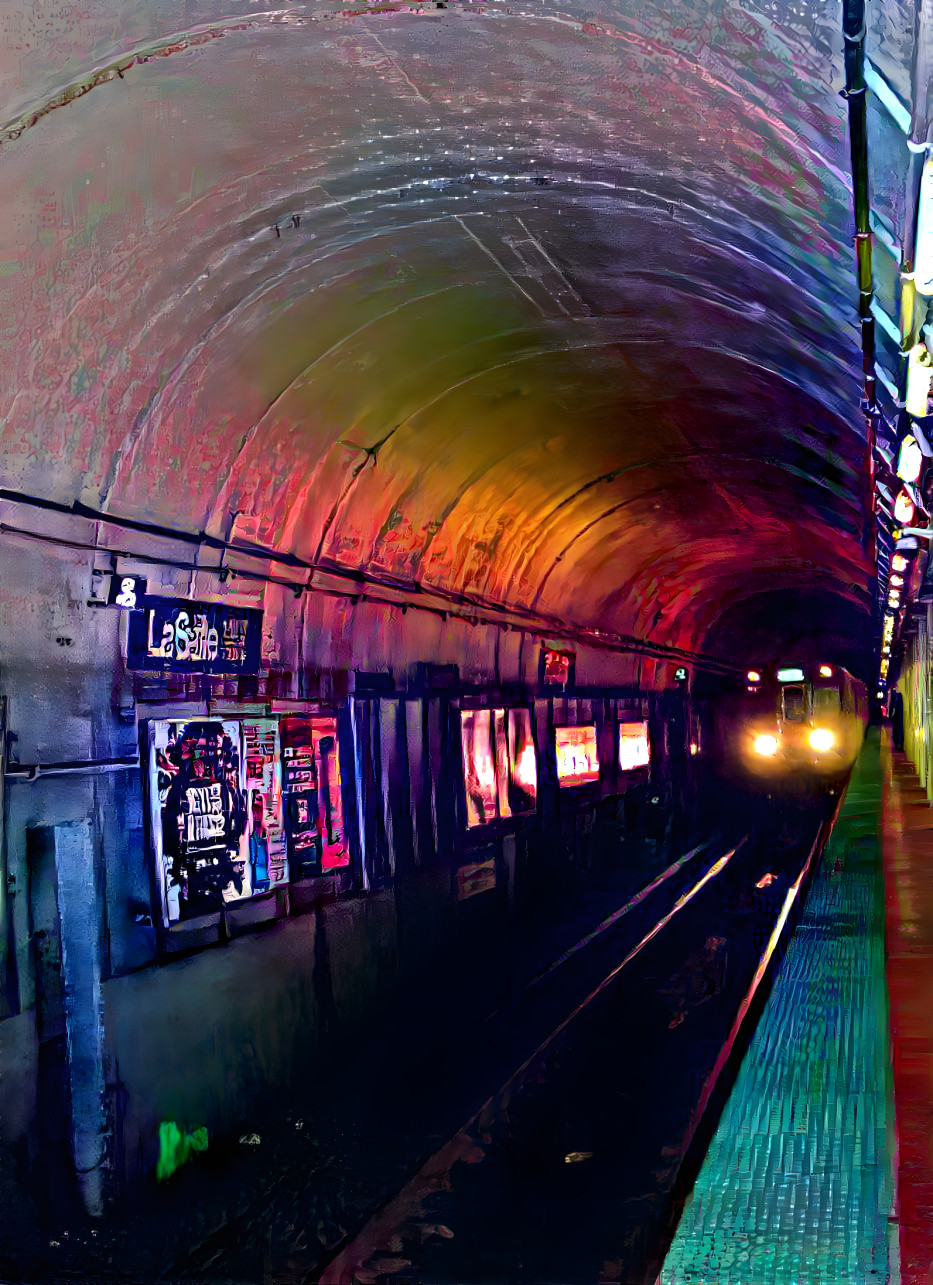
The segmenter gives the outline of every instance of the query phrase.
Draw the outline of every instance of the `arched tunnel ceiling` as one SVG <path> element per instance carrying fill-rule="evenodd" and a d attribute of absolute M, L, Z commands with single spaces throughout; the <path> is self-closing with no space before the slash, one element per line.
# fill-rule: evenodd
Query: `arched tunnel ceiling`
<path fill-rule="evenodd" d="M 227 537 L 241 534 L 303 557 L 446 588 L 681 647 L 742 650 L 717 621 L 743 621 L 763 590 L 818 595 L 833 635 L 867 617 L 870 568 L 862 549 L 864 440 L 858 404 L 860 382 L 838 14 L 823 4 L 578 5 L 383 4 L 342 12 L 311 4 L 265 13 L 231 0 L 57 10 L 43 28 L 38 5 L 13 6 L 2 67 L 4 219 L 0 225 L 0 437 L 2 486 Z"/>

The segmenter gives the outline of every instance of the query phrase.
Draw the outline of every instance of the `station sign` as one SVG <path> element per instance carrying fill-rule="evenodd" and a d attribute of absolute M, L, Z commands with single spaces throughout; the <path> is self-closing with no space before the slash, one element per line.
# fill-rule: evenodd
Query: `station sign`
<path fill-rule="evenodd" d="M 232 675 L 258 673 L 261 662 L 262 628 L 263 612 L 256 609 L 232 607 L 222 603 L 201 603 L 175 598 L 146 597 L 143 610 L 130 612 L 127 646 L 127 668 L 131 670 Z"/>

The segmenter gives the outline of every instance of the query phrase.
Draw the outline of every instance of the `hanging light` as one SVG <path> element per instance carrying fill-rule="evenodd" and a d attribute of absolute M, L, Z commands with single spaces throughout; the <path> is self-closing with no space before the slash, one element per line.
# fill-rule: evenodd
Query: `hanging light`
<path fill-rule="evenodd" d="M 899 452 L 897 470 L 897 476 L 907 483 L 914 483 L 919 479 L 923 465 L 923 453 L 919 444 L 913 434 L 908 434 L 903 440 Z"/>
<path fill-rule="evenodd" d="M 895 554 L 892 559 L 892 570 L 896 572 L 901 572 L 907 570 L 908 560 L 901 554 Z"/>
<path fill-rule="evenodd" d="M 891 575 L 889 582 L 890 586 L 899 587 L 903 586 L 904 582 L 903 577 L 899 575 Z"/>
<path fill-rule="evenodd" d="M 819 670 L 819 676 L 827 678 L 832 677 L 833 671 L 831 667 L 827 665 L 820 665 Z"/>
<path fill-rule="evenodd" d="M 899 494 L 895 502 L 894 509 L 894 515 L 897 520 L 904 525 L 908 525 L 912 522 L 915 512 L 915 505 L 906 491 L 902 490 Z"/>
<path fill-rule="evenodd" d="M 747 681 L 750 683 L 757 683 L 761 681 L 761 673 L 755 670 L 749 670 L 747 674 Z"/>

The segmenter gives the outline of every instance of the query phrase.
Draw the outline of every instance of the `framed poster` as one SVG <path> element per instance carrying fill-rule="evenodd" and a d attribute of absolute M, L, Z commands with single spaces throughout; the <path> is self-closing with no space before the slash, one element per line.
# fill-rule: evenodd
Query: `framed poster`
<path fill-rule="evenodd" d="M 164 923 L 169 924 L 218 911 L 228 902 L 251 895 L 247 865 L 247 818 L 239 723 L 233 721 L 200 719 L 188 721 L 155 720 L 150 725 L 149 765 L 151 826 Z"/>

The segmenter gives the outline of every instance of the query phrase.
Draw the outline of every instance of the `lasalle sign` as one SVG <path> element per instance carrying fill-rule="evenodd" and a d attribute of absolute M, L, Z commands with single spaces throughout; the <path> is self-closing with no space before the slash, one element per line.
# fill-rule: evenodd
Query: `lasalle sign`
<path fill-rule="evenodd" d="M 127 669 L 183 673 L 246 674 L 257 673 L 261 664 L 262 611 L 254 609 L 229 607 L 219 603 L 199 603 L 181 599 L 146 597 L 143 611 L 130 611 L 127 650 Z"/>

